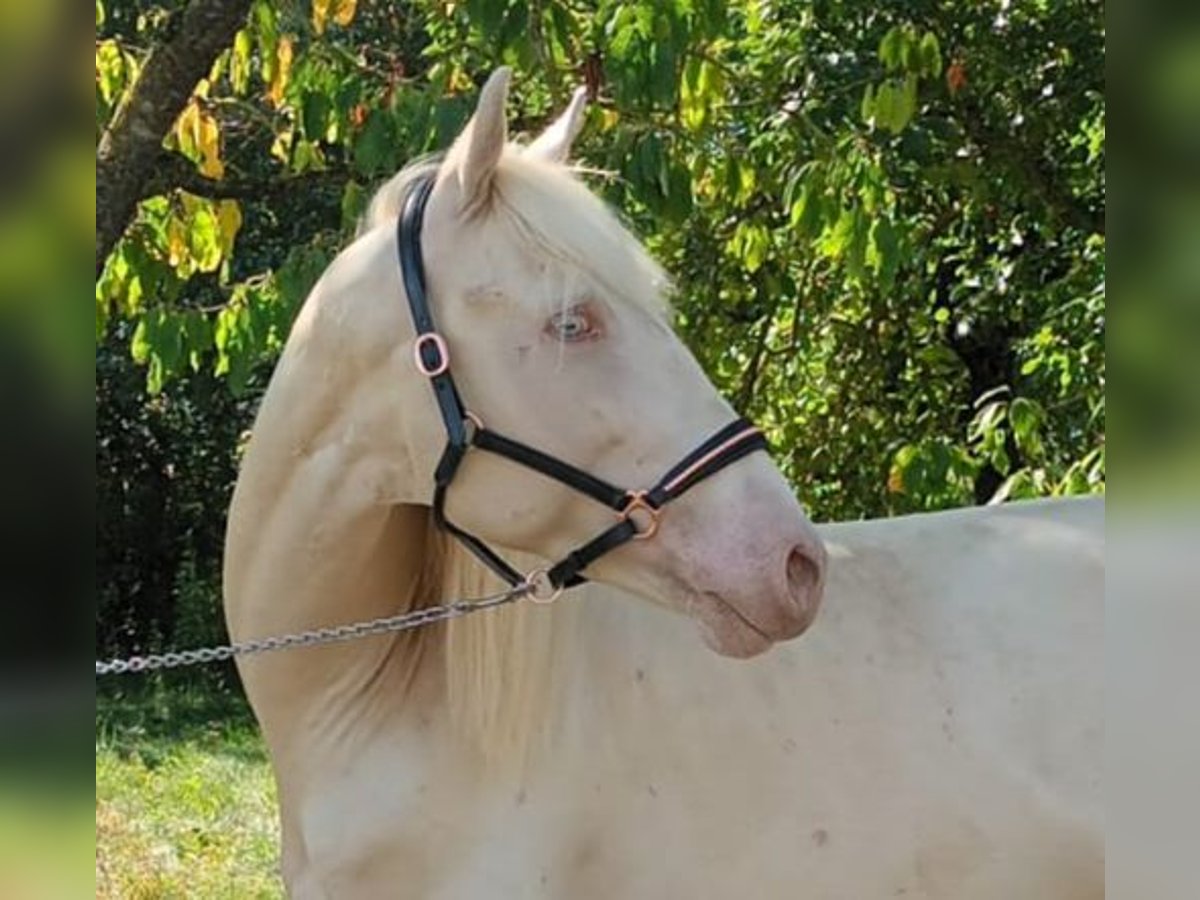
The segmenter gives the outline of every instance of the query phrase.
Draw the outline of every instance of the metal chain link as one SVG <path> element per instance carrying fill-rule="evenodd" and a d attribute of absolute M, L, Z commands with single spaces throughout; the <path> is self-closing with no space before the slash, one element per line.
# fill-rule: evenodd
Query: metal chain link
<path fill-rule="evenodd" d="M 535 592 L 537 585 L 528 580 L 503 592 L 472 600 L 459 600 L 394 616 L 217 646 L 95 662 L 97 675 L 124 674 L 208 663 L 237 657 L 298 647 L 309 647 L 404 631 L 511 603 Z"/>

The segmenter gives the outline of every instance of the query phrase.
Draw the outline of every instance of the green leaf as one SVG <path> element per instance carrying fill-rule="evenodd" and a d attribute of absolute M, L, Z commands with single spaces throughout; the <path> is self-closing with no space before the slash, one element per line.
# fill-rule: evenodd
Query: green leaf
<path fill-rule="evenodd" d="M 147 371 L 146 389 L 149 395 L 154 396 L 160 393 L 166 379 L 166 375 L 161 358 L 155 356 L 150 359 Z"/>
<path fill-rule="evenodd" d="M 1039 432 L 1044 416 L 1044 409 L 1038 401 L 1025 397 L 1018 397 L 1013 399 L 1009 406 L 1008 417 L 1012 427 L 1013 435 L 1018 447 L 1026 456 L 1033 457 L 1039 456 L 1042 448 Z"/>
<path fill-rule="evenodd" d="M 236 291 L 229 304 L 218 313 L 214 334 L 214 344 L 217 350 L 216 374 L 225 376 L 231 392 L 236 396 L 242 393 L 254 361 L 254 336 L 251 330 L 250 317 L 247 307 L 247 292 L 243 289 Z"/>
<path fill-rule="evenodd" d="M 275 71 L 277 59 L 278 33 L 277 14 L 270 0 L 256 0 L 250 18 L 256 34 L 262 71 L 262 81 L 270 85 L 275 79 Z"/>
<path fill-rule="evenodd" d="M 892 123 L 895 117 L 898 104 L 897 89 L 894 80 L 890 79 L 877 86 L 872 105 L 872 118 L 877 127 L 892 130 Z"/>
<path fill-rule="evenodd" d="M 871 225 L 866 262 L 886 288 L 893 283 L 900 260 L 898 235 L 895 228 L 888 218 L 877 218 Z M 937 312 L 949 314 L 944 308 Z"/>
<path fill-rule="evenodd" d="M 444 147 L 450 144 L 464 126 L 470 114 L 472 107 L 465 98 L 457 97 L 449 97 L 438 100 L 433 115 L 433 139 L 435 146 Z"/>
<path fill-rule="evenodd" d="M 181 357 L 182 322 L 178 315 L 166 309 L 160 309 L 156 311 L 159 321 L 156 338 L 153 348 L 154 353 L 161 365 L 161 373 L 164 379 L 173 374 L 177 367 Z"/>
<path fill-rule="evenodd" d="M 203 272 L 215 271 L 220 264 L 223 254 L 223 242 L 221 224 L 212 203 L 184 194 L 184 206 L 187 214 L 186 219 L 188 251 L 191 261 L 197 270 Z"/>
<path fill-rule="evenodd" d="M 147 366 L 147 391 L 152 395 L 158 394 L 178 364 L 181 354 L 182 323 L 179 316 L 164 308 L 159 307 L 147 311 L 138 322 L 130 341 L 130 355 L 136 363 Z"/>
<path fill-rule="evenodd" d="M 757 185 L 757 175 L 753 166 L 737 156 L 732 155 L 726 160 L 725 175 L 725 191 L 729 201 L 737 206 L 744 204 L 752 197 Z"/>
<path fill-rule="evenodd" d="M 683 223 L 691 213 L 693 208 L 692 187 L 691 174 L 685 166 L 671 162 L 668 166 L 668 187 L 663 210 L 667 220 L 673 223 Z"/>
<path fill-rule="evenodd" d="M 680 117 L 685 128 L 695 131 L 702 129 L 707 119 L 712 79 L 710 71 L 713 67 L 707 61 L 691 57 L 684 67 L 680 87 Z"/>
<path fill-rule="evenodd" d="M 648 71 L 648 82 L 649 94 L 656 106 L 660 108 L 672 108 L 676 102 L 676 91 L 678 84 L 678 76 L 676 71 L 677 53 L 674 43 L 669 40 L 659 43 L 652 43 L 650 57 L 651 64 Z"/>
<path fill-rule="evenodd" d="M 230 82 L 235 94 L 244 95 L 249 87 L 251 67 L 252 39 L 248 30 L 243 28 L 238 31 L 235 37 L 230 59 Z"/>
<path fill-rule="evenodd" d="M 739 259 L 746 272 L 752 274 L 760 269 L 767 255 L 770 245 L 769 235 L 765 227 L 759 224 L 743 221 L 737 227 L 729 243 L 729 248 L 733 255 Z"/>
<path fill-rule="evenodd" d="M 302 303 L 328 264 L 329 260 L 325 253 L 319 249 L 307 247 L 299 247 L 290 252 L 285 262 L 277 271 L 275 280 L 279 293 L 279 302 L 289 315 Z"/>
<path fill-rule="evenodd" d="M 874 85 L 868 84 L 865 89 L 860 106 L 860 114 L 864 122 L 870 122 L 876 115 L 875 107 L 876 91 Z"/>
<path fill-rule="evenodd" d="M 798 238 L 811 238 L 820 233 L 825 224 L 824 178 L 818 171 L 801 189 L 789 212 L 789 221 L 796 231 Z"/>
<path fill-rule="evenodd" d="M 628 24 L 615 30 L 614 35 L 608 45 L 608 50 L 613 59 L 619 61 L 624 60 L 628 57 L 638 35 L 636 27 L 633 23 Z"/>
<path fill-rule="evenodd" d="M 941 74 L 943 66 L 940 46 L 937 36 L 932 32 L 928 32 L 922 37 L 919 47 L 918 57 L 920 61 L 921 74 L 929 78 L 937 78 Z"/>
<path fill-rule="evenodd" d="M 985 404 L 976 415 L 971 426 L 970 433 L 973 439 L 985 438 L 1002 425 L 1007 416 L 1007 404 L 1000 400 L 993 400 Z"/>
<path fill-rule="evenodd" d="M 1008 451 L 1006 443 L 1001 432 L 996 432 L 997 438 L 990 442 L 991 446 L 988 456 L 992 465 L 1001 475 L 1005 475 L 1012 471 L 1012 463 Z"/>
<path fill-rule="evenodd" d="M 875 108 L 877 123 L 897 135 L 908 125 L 916 111 L 917 93 L 917 78 L 910 74 L 901 81 L 890 80 L 881 85 L 876 98 Z"/>
<path fill-rule="evenodd" d="M 906 41 L 902 26 L 893 26 L 885 35 L 881 41 L 878 50 L 878 56 L 887 71 L 893 71 L 900 67 L 902 60 L 902 51 Z"/>
<path fill-rule="evenodd" d="M 500 37 L 500 33 L 503 28 L 508 7 L 508 0 L 468 0 L 467 5 L 470 20 L 476 25 L 486 40 L 495 40 Z"/>
<path fill-rule="evenodd" d="M 198 373 L 205 358 L 213 349 L 213 324 L 205 314 L 196 310 L 188 310 L 181 318 L 182 345 L 185 358 L 191 370 Z"/>
<path fill-rule="evenodd" d="M 292 159 L 293 170 L 298 173 L 302 173 L 310 171 L 321 171 L 325 169 L 325 159 L 319 145 L 310 140 L 300 140 L 295 146 Z"/>
<path fill-rule="evenodd" d="M 357 182 L 349 180 L 344 187 L 341 203 L 341 226 L 344 231 L 351 231 L 356 227 L 359 220 L 365 212 L 368 199 L 367 194 Z"/>
<path fill-rule="evenodd" d="M 793 202 L 789 211 L 789 222 L 794 227 L 798 226 L 804 219 L 805 215 L 808 210 L 810 199 L 810 189 L 806 186 L 801 189 L 799 194 Z"/>
<path fill-rule="evenodd" d="M 869 225 L 861 210 L 856 208 L 853 212 L 850 238 L 846 251 L 846 263 L 848 272 L 855 278 L 861 278 L 864 272 L 867 254 L 869 234 Z"/>
<path fill-rule="evenodd" d="M 856 225 L 856 218 L 853 211 L 849 209 L 843 209 L 835 223 L 826 228 L 818 242 L 818 248 L 825 256 L 835 260 L 841 258 L 849 247 L 853 238 Z"/>
<path fill-rule="evenodd" d="M 149 316 L 143 316 L 138 322 L 131 337 L 130 352 L 132 359 L 139 364 L 145 364 L 150 357 L 152 349 L 151 344 L 151 339 L 148 333 L 150 327 L 148 324 Z"/>
<path fill-rule="evenodd" d="M 322 140 L 328 127 L 331 108 L 330 100 L 324 93 L 314 92 L 306 92 L 301 103 L 302 111 L 301 116 L 303 131 L 308 140 L 318 142 Z"/>
<path fill-rule="evenodd" d="M 900 69 L 911 72 L 914 68 L 914 60 L 916 57 L 917 46 L 914 34 L 911 29 L 906 27 L 903 31 L 900 47 Z"/>
<path fill-rule="evenodd" d="M 938 509 L 962 504 L 971 495 L 972 482 L 977 466 L 964 450 L 942 438 L 932 438 L 917 444 L 904 445 L 894 454 L 889 471 L 887 486 L 889 493 L 908 497 L 910 508 L 923 509 Z"/>
<path fill-rule="evenodd" d="M 354 145 L 353 156 L 356 170 L 364 175 L 369 176 L 392 168 L 396 139 L 394 123 L 391 115 L 383 110 L 374 110 L 369 114 L 364 127 Z"/>
<path fill-rule="evenodd" d="M 635 148 L 632 163 L 633 167 L 632 172 L 634 182 L 639 190 L 639 196 L 656 211 L 660 210 L 662 200 L 669 189 L 667 162 L 664 142 L 656 132 L 650 132 L 643 136 Z"/>

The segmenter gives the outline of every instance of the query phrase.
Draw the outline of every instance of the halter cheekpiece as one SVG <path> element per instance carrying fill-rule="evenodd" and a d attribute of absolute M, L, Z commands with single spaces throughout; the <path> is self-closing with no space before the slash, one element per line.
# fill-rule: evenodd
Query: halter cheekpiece
<path fill-rule="evenodd" d="M 627 542 L 652 538 L 659 528 L 663 506 L 732 463 L 753 452 L 768 449 L 764 435 L 750 421 L 740 417 L 708 438 L 676 464 L 651 489 L 624 490 L 561 460 L 491 430 L 463 404 L 450 370 L 450 352 L 444 337 L 436 331 L 426 292 L 421 242 L 422 218 L 437 175 L 430 174 L 416 182 L 407 194 L 397 226 L 400 268 L 416 337 L 413 350 L 416 368 L 429 379 L 446 430 L 447 442 L 434 474 L 435 487 L 433 510 L 436 523 L 458 539 L 489 568 L 510 585 L 529 585 L 531 599 L 549 601 L 563 590 L 587 581 L 582 572 L 597 559 Z M 472 447 L 499 455 L 559 482 L 614 510 L 617 522 L 552 565 L 523 576 L 480 539 L 447 520 L 444 509 L 446 493 L 466 453 Z"/>

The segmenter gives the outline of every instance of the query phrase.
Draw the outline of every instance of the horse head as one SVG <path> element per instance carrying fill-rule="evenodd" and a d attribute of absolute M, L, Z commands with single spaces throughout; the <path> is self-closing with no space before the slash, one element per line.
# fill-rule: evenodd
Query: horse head
<path fill-rule="evenodd" d="M 564 163 L 586 111 L 584 93 L 578 91 L 566 113 L 528 147 L 508 142 L 505 109 L 510 72 L 503 68 L 490 76 L 473 116 L 440 165 L 426 172 L 430 185 L 419 225 L 424 287 L 437 324 L 446 362 L 472 421 L 612 484 L 648 488 L 683 458 L 699 463 L 697 443 L 735 416 L 668 323 L 668 278 L 614 215 Z M 714 473 L 667 507 L 639 510 L 638 537 L 588 563 L 586 576 L 687 613 L 697 622 L 707 643 L 719 653 L 745 658 L 804 631 L 813 622 L 824 586 L 825 550 L 789 486 L 765 453 L 752 453 Z M 467 452 L 444 496 L 446 518 L 483 541 L 559 560 L 612 525 L 614 512 L 582 493 L 498 453 Z M 425 415 L 408 431 L 414 458 L 426 460 L 430 475 L 447 437 L 437 415 Z"/>

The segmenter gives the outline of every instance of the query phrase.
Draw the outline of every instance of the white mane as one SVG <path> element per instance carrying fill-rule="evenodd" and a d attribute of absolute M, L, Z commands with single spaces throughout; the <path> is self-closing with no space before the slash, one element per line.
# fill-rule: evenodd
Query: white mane
<path fill-rule="evenodd" d="M 621 223 L 616 215 L 575 176 L 582 171 L 522 154 L 520 148 L 510 144 L 498 165 L 489 204 L 482 211 L 498 227 L 507 228 L 525 246 L 562 268 L 580 274 L 603 289 L 607 295 L 650 312 L 656 319 L 665 320 L 671 283 L 668 276 Z M 395 222 L 412 183 L 438 169 L 441 162 L 438 157 L 426 157 L 409 164 L 377 190 L 359 224 L 358 234 Z"/>

